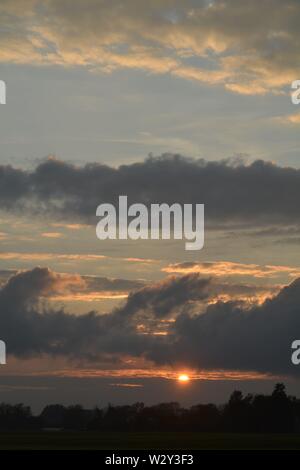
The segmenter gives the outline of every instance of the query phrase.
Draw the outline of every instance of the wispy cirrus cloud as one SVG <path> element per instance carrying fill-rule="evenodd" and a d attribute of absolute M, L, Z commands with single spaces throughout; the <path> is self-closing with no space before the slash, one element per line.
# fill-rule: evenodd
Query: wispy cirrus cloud
<path fill-rule="evenodd" d="M 193 273 L 199 273 L 203 275 L 224 276 L 248 276 L 258 278 L 273 278 L 285 274 L 290 277 L 293 278 L 300 276 L 300 269 L 296 267 L 276 265 L 264 265 L 239 263 L 226 261 L 218 261 L 214 262 L 187 262 L 171 264 L 162 268 L 162 272 L 184 274 Z"/>
<path fill-rule="evenodd" d="M 126 257 L 111 257 L 106 255 L 102 255 L 93 253 L 67 253 L 45 252 L 28 252 L 9 251 L 5 252 L 0 252 L 0 260 L 16 260 L 36 262 L 46 262 L 51 260 L 74 261 L 81 261 L 79 260 L 89 261 L 114 260 L 121 262 L 137 264 L 147 264 L 151 265 L 154 264 L 159 263 L 159 260 L 148 258 Z"/>

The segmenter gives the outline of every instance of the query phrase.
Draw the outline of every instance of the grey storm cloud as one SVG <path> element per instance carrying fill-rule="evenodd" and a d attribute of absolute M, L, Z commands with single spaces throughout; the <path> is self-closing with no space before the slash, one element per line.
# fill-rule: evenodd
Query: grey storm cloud
<path fill-rule="evenodd" d="M 211 280 L 203 278 L 196 274 L 186 275 L 186 276 L 170 278 L 157 284 L 146 286 L 139 290 L 130 294 L 129 295 L 126 305 L 122 310 L 124 314 L 131 316 L 139 312 L 152 312 L 157 318 L 163 318 L 177 310 L 188 302 L 204 300 L 208 298 L 210 293 L 209 290 Z"/>
<path fill-rule="evenodd" d="M 300 170 L 293 168 L 279 166 L 270 162 L 258 160 L 248 165 L 238 160 L 208 161 L 201 159 L 190 159 L 177 155 L 166 154 L 156 158 L 150 157 L 143 162 L 124 165 L 116 168 L 96 163 L 88 164 L 84 166 L 77 166 L 54 159 L 50 159 L 40 164 L 32 171 L 28 171 L 0 165 L 0 201 L 2 209 L 24 212 L 28 210 L 45 215 L 46 211 L 52 217 L 74 219 L 94 224 L 96 220 L 95 214 L 97 206 L 106 201 L 117 205 L 119 195 L 127 195 L 129 203 L 137 202 L 146 204 L 155 203 L 204 203 L 207 222 L 248 222 L 260 225 L 270 223 L 297 223 L 300 215 L 299 201 L 300 197 Z"/>
<path fill-rule="evenodd" d="M 136 280 L 98 276 L 86 275 L 58 274 L 54 273 L 48 269 L 45 273 L 48 282 L 52 278 L 53 291 L 51 293 L 48 287 L 44 293 L 45 297 L 49 297 L 53 294 L 65 293 L 66 290 L 70 292 L 93 293 L 109 292 L 112 293 L 124 293 L 139 289 L 145 286 L 146 282 L 143 280 L 136 279 Z M 11 277 L 18 272 L 15 270 L 0 270 L 0 286 L 3 286 Z"/>
<path fill-rule="evenodd" d="M 246 307 L 233 302 L 224 303 L 220 302 L 207 307 L 206 312 L 202 315 L 191 316 L 184 313 L 178 316 L 174 328 L 175 341 L 172 350 L 168 351 L 169 355 L 176 351 L 183 361 L 187 360 L 196 367 L 213 369 L 252 370 L 265 373 L 295 375 L 299 375 L 299 368 L 291 363 L 291 345 L 294 340 L 299 338 L 300 326 L 300 279 L 297 279 L 288 286 L 284 287 L 279 293 L 259 306 Z M 159 358 L 159 350 L 154 353 L 153 359 Z"/>
<path fill-rule="evenodd" d="M 119 349 L 123 350 L 122 343 L 124 337 L 133 338 L 129 343 L 135 352 L 139 353 L 138 345 L 142 346 L 142 339 L 133 333 L 133 329 L 130 321 L 124 322 L 118 314 L 98 315 L 92 311 L 80 316 L 65 312 L 63 308 L 55 308 L 47 304 L 44 300 L 66 286 L 66 279 L 62 276 L 55 273 L 46 268 L 37 267 L 32 270 L 20 272 L 12 276 L 0 289 L 0 325 L 1 337 L 7 344 L 8 353 L 22 357 L 37 355 L 45 353 L 53 355 L 62 355 L 94 359 L 107 352 L 115 351 L 117 344 L 121 344 Z"/>
<path fill-rule="evenodd" d="M 97 315 L 95 311 L 78 316 L 47 306 L 40 298 L 51 294 L 57 287 L 60 277 L 46 268 L 35 269 L 15 274 L 0 289 L 0 328 L 2 339 L 6 341 L 9 353 L 21 357 L 45 353 L 92 360 L 101 358 L 105 355 L 116 356 L 126 354 L 149 359 L 160 365 L 175 365 L 179 363 L 192 367 L 204 369 L 249 370 L 273 374 L 299 375 L 299 369 L 291 364 L 291 342 L 297 338 L 300 328 L 300 279 L 296 280 L 260 305 L 250 305 L 242 302 L 217 302 L 206 306 L 204 312 L 199 313 L 191 312 L 187 307 L 191 300 L 199 301 L 208 299 L 211 281 L 194 274 L 178 278 L 171 278 L 131 294 L 124 305 L 105 315 Z M 142 334 L 136 328 L 142 312 L 158 322 L 171 311 L 175 314 L 175 321 L 171 323 L 166 336 Z"/>
<path fill-rule="evenodd" d="M 77 316 L 47 304 L 44 299 L 49 299 L 56 293 L 76 286 L 77 290 L 84 287 L 80 284 L 81 278 L 57 274 L 47 268 L 36 267 L 32 270 L 20 272 L 11 276 L 5 284 L 0 287 L 0 329 L 2 339 L 6 341 L 10 352 L 18 356 L 35 355 L 41 353 L 96 358 L 102 353 L 128 353 L 142 356 L 145 342 L 145 338 L 136 333 L 136 325 L 139 320 L 139 314 L 143 311 L 149 316 L 164 317 L 177 306 L 177 309 L 191 298 L 200 300 L 208 295 L 203 293 L 208 283 L 197 275 L 191 275 L 168 280 L 148 289 L 144 287 L 129 295 L 129 299 L 125 305 L 108 314 L 100 315 L 93 311 L 83 315 Z M 102 291 L 102 282 L 95 280 L 95 285 Z M 155 338 L 148 337 L 148 342 L 155 343 Z"/>

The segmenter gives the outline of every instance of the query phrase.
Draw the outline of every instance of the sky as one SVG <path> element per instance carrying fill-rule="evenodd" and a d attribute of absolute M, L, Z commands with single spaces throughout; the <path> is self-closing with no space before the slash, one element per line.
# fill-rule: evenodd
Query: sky
<path fill-rule="evenodd" d="M 277 381 L 285 381 L 289 393 L 299 394 L 299 367 L 291 364 L 291 343 L 300 335 L 300 206 L 299 129 L 300 107 L 291 102 L 291 83 L 300 78 L 300 2 L 296 0 L 254 0 L 246 3 L 239 0 L 154 0 L 150 2 L 134 0 L 1 0 L 0 5 L 0 79 L 6 83 L 6 104 L 0 104 L 0 338 L 7 344 L 7 365 L 0 365 L 0 401 L 29 403 L 35 411 L 52 402 L 79 403 L 89 407 L 114 403 L 178 401 L 186 405 L 211 401 L 223 403 L 234 389 L 252 392 L 270 392 Z M 101 203 L 115 203 L 120 195 L 128 195 L 129 203 L 205 204 L 205 242 L 202 251 L 186 251 L 182 240 L 99 240 L 96 236 L 96 207 Z M 178 383 L 179 374 L 188 374 L 190 382 Z"/>

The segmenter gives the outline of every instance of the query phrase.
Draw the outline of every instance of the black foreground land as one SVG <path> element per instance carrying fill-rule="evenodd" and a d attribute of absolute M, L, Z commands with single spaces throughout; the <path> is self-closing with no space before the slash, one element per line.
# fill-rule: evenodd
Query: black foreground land
<path fill-rule="evenodd" d="M 132 449 L 141 450 L 196 450 L 200 449 L 215 450 L 271 449 L 276 450 L 285 449 L 300 450 L 300 434 L 255 434 L 207 433 L 178 433 L 174 432 L 152 433 L 116 433 L 72 432 L 53 432 L 25 433 L 0 433 L 0 450 L 116 450 L 128 450 Z"/>

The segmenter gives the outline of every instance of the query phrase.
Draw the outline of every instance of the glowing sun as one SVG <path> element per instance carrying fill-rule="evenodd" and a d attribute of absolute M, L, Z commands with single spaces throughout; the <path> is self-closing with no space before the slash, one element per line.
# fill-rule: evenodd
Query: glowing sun
<path fill-rule="evenodd" d="M 186 374 L 180 374 L 178 377 L 178 381 L 182 383 L 186 383 L 189 382 L 190 379 L 188 375 Z"/>

